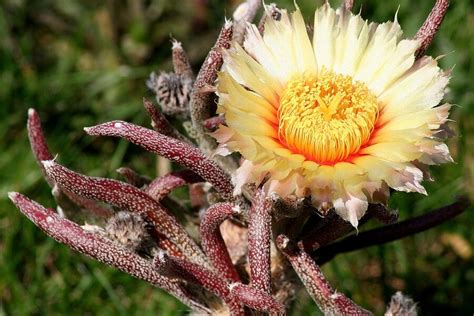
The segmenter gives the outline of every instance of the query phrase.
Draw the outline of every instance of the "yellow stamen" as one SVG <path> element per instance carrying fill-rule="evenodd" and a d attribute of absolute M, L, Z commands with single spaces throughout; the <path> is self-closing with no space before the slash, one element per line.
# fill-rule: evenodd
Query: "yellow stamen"
<path fill-rule="evenodd" d="M 374 127 L 378 114 L 377 98 L 370 91 L 364 83 L 355 81 L 349 76 L 340 75 L 323 69 L 318 75 L 306 74 L 296 77 L 289 81 L 281 98 L 278 113 L 278 134 L 280 141 L 293 151 L 304 155 L 309 159 L 322 164 L 331 164 L 342 161 L 359 150 L 369 139 Z"/>

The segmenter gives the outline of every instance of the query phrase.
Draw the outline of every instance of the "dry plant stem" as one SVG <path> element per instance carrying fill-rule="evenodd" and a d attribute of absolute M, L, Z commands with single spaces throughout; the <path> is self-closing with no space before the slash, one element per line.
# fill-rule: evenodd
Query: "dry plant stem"
<path fill-rule="evenodd" d="M 200 147 L 206 154 L 210 154 L 215 147 L 215 141 L 211 136 L 207 135 L 203 125 L 203 121 L 212 115 L 211 111 L 214 95 L 209 92 L 203 91 L 203 88 L 210 85 L 213 86 L 217 78 L 217 73 L 223 64 L 222 49 L 229 49 L 232 38 L 233 30 L 233 22 L 227 21 L 223 27 L 219 35 L 215 45 L 208 54 L 199 72 L 192 90 L 190 104 L 190 111 L 193 127 L 197 134 Z"/>
<path fill-rule="evenodd" d="M 192 299 L 187 293 L 183 286 L 176 282 L 166 277 L 162 276 L 156 271 L 151 263 L 134 253 L 116 245 L 111 241 L 96 233 L 85 231 L 78 225 L 66 219 L 62 218 L 52 210 L 48 209 L 18 193 L 9 193 L 9 196 L 12 201 L 27 217 L 47 234 L 57 241 L 66 245 L 74 250 L 118 269 L 135 277 L 146 281 L 169 292 L 197 312 L 208 313 L 207 308 Z"/>
<path fill-rule="evenodd" d="M 449 6 L 449 0 L 437 0 L 432 10 L 427 18 L 421 27 L 415 35 L 415 39 L 420 41 L 420 46 L 416 52 L 415 55 L 417 59 L 423 56 L 433 40 L 441 25 L 445 15 Z"/>
<path fill-rule="evenodd" d="M 237 214 L 231 203 L 217 203 L 208 208 L 204 214 L 200 224 L 200 232 L 203 250 L 214 266 L 225 278 L 232 282 L 241 282 L 240 278 L 233 264 L 220 231 L 220 225 L 224 220 L 228 219 Z"/>
<path fill-rule="evenodd" d="M 277 21 L 281 19 L 281 10 L 273 3 L 269 4 L 271 5 L 265 5 L 264 7 L 265 11 L 258 25 L 258 29 L 261 35 L 264 33 L 265 24 L 267 19 L 271 18 Z"/>
<path fill-rule="evenodd" d="M 233 15 L 234 23 L 233 40 L 238 43 L 242 44 L 246 33 L 247 23 L 253 21 L 259 9 L 262 4 L 262 0 L 247 0 L 247 1 L 239 5 L 239 7 L 234 11 Z"/>
<path fill-rule="evenodd" d="M 174 68 L 174 72 L 179 75 L 182 75 L 188 78 L 192 79 L 194 75 L 192 68 L 186 53 L 182 47 L 182 44 L 178 41 L 172 39 L 172 60 Z"/>
<path fill-rule="evenodd" d="M 84 129 L 89 135 L 98 136 L 111 136 L 124 138 L 133 143 L 142 147 L 146 150 L 155 153 L 178 163 L 190 169 L 207 181 L 211 183 L 224 199 L 233 199 L 233 187 L 229 176 L 213 161 L 209 159 L 198 149 L 178 140 L 139 126 L 129 123 L 121 121 L 113 121 Z"/>
<path fill-rule="evenodd" d="M 249 214 L 248 243 L 248 259 L 250 270 L 250 278 L 252 287 L 259 289 L 267 293 L 271 293 L 271 270 L 270 253 L 271 231 L 271 202 L 265 195 L 264 190 L 260 189 L 256 192 Z"/>
<path fill-rule="evenodd" d="M 336 255 L 340 253 L 348 252 L 357 250 L 375 245 L 379 245 L 409 236 L 421 232 L 439 225 L 447 221 L 464 212 L 470 204 L 467 198 L 461 198 L 453 204 L 438 209 L 417 217 L 413 218 L 394 224 L 359 233 L 359 234 L 350 236 L 340 241 L 318 250 L 317 254 L 318 258 L 317 260 L 319 264 L 323 264 L 329 261 Z"/>
<path fill-rule="evenodd" d="M 373 315 L 359 306 L 342 294 L 335 291 L 327 281 L 318 266 L 308 253 L 301 249 L 297 249 L 289 246 L 290 241 L 285 235 L 279 235 L 276 240 L 277 246 L 289 261 L 303 283 L 306 289 L 321 310 L 326 315 Z"/>
<path fill-rule="evenodd" d="M 328 220 L 327 224 L 312 231 L 299 242 L 299 247 L 303 248 L 305 251 L 310 253 L 321 247 L 329 244 L 337 239 L 342 237 L 347 234 L 353 230 L 353 226 L 348 222 L 336 215 Z"/>
<path fill-rule="evenodd" d="M 205 120 L 203 123 L 204 128 L 208 131 L 214 131 L 219 125 L 224 124 L 225 124 L 225 120 L 224 116 L 218 115 L 220 116 L 215 116 Z"/>
<path fill-rule="evenodd" d="M 345 8 L 349 11 L 351 11 L 353 7 L 354 3 L 354 0 L 345 0 L 344 3 Z"/>
<path fill-rule="evenodd" d="M 176 130 L 169 122 L 166 118 L 154 105 L 149 99 L 143 98 L 143 102 L 144 106 L 150 117 L 152 121 L 152 126 L 154 130 L 161 134 L 174 138 L 184 141 L 190 144 L 192 143 L 183 135 Z"/>
<path fill-rule="evenodd" d="M 93 190 L 100 190 L 104 191 L 109 190 L 113 190 L 113 186 L 108 188 L 107 182 L 114 181 L 120 185 L 120 182 L 114 180 L 102 179 L 105 183 L 100 186 L 89 186 L 87 189 L 86 186 L 79 186 L 75 189 L 71 189 L 75 184 L 70 183 L 63 185 L 64 181 L 58 180 L 58 184 L 72 191 L 80 197 L 84 196 L 93 198 L 121 207 L 120 205 L 115 202 L 111 202 L 111 198 L 107 199 L 102 199 L 99 197 L 100 193 L 94 192 L 94 196 L 83 193 Z M 155 229 L 151 233 L 160 249 L 164 249 L 175 256 L 184 257 L 183 254 L 176 244 L 169 240 L 168 237 L 163 234 L 161 230 L 157 229 L 158 225 L 153 222 L 158 221 L 155 215 L 146 213 L 146 215 L 151 217 L 150 221 L 155 225 Z M 69 177 L 69 181 L 73 183 L 78 181 L 70 175 L 72 174 L 79 178 L 83 177 L 85 182 L 89 181 L 90 177 L 83 176 L 75 173 L 61 166 L 56 164 L 57 168 L 55 169 L 59 169 L 59 175 L 51 176 L 54 180 L 54 177 L 62 176 Z M 123 207 L 125 209 L 139 213 L 139 207 L 133 207 L 135 209 Z M 138 192 L 142 192 L 139 189 L 134 189 Z M 119 199 L 118 197 L 114 197 L 115 201 Z M 133 196 L 129 199 L 133 202 Z M 123 198 L 127 198 L 126 194 Z M 45 162 L 51 162 L 50 160 Z"/>
<path fill-rule="evenodd" d="M 392 224 L 398 221 L 398 219 L 399 215 L 397 211 L 394 211 L 387 209 L 387 207 L 382 204 L 371 204 L 370 208 L 368 209 L 368 213 L 374 218 L 380 222 L 384 224 Z"/>
<path fill-rule="evenodd" d="M 282 198 L 276 194 L 271 194 L 270 197 L 272 204 L 272 208 L 273 218 L 278 222 L 284 219 L 293 218 L 298 218 L 304 216 L 305 213 L 310 214 L 317 212 L 317 211 L 311 204 L 310 199 L 304 198 Z"/>
<path fill-rule="evenodd" d="M 138 189 L 128 184 L 114 180 L 109 179 L 85 176 L 72 171 L 52 161 L 44 161 L 43 164 L 48 175 L 59 185 L 77 194 L 88 198 L 102 201 L 113 205 L 125 210 L 143 215 L 146 220 L 155 226 L 156 236 L 166 236 L 173 244 L 165 242 L 160 245 L 172 253 L 176 253 L 176 246 L 187 257 L 194 262 L 206 266 L 210 266 L 204 254 L 201 250 L 172 215 L 157 202 L 145 193 Z"/>
<path fill-rule="evenodd" d="M 126 167 L 122 167 L 116 170 L 116 172 L 120 174 L 125 180 L 128 183 L 136 187 L 140 188 L 150 183 L 152 181 L 148 177 L 140 175 L 137 172 L 130 168 Z"/>
<path fill-rule="evenodd" d="M 157 201 L 161 200 L 165 197 L 172 191 L 178 187 L 188 184 L 191 184 L 205 181 L 198 175 L 190 170 L 182 170 L 180 171 L 172 172 L 166 175 L 157 178 L 151 182 L 145 190 L 147 194 Z"/>
<path fill-rule="evenodd" d="M 77 207 L 87 211 L 91 215 L 106 219 L 111 217 L 114 211 L 109 208 L 100 205 L 100 204 L 93 200 L 88 199 L 67 190 L 61 189 L 56 183 L 52 190 L 52 194 L 56 201 L 59 206 L 63 210 L 69 210 L 70 214 L 73 218 L 76 213 L 72 213 L 73 211 L 77 212 Z"/>
<path fill-rule="evenodd" d="M 334 213 L 330 213 L 329 217 L 323 220 L 327 221 L 323 225 L 317 227 L 311 231 L 298 242 L 298 246 L 307 252 L 311 253 L 320 248 L 325 246 L 355 230 L 354 227 L 348 222 L 342 219 L 341 217 Z M 377 204 L 369 204 L 367 212 L 359 221 L 359 228 L 367 222 L 372 217 L 375 212 L 380 212 L 380 206 Z"/>
<path fill-rule="evenodd" d="M 265 292 L 241 283 L 234 283 L 230 285 L 230 291 L 235 300 L 244 304 L 244 305 L 261 312 L 269 313 L 272 315 L 285 315 L 285 306 L 277 301 L 276 301 L 274 297 L 270 295 Z"/>
<path fill-rule="evenodd" d="M 103 207 L 95 202 L 76 195 L 74 193 L 62 190 L 56 186 L 54 181 L 50 179 L 43 167 L 41 161 L 54 159 L 48 148 L 42 129 L 39 114 L 33 109 L 28 109 L 28 117 L 27 126 L 29 139 L 33 153 L 38 164 L 39 164 L 45 179 L 53 189 L 53 195 L 59 206 L 65 211 L 71 215 L 78 211 L 77 207 L 81 208 L 86 210 L 94 215 L 104 218 L 108 218 L 112 215 L 112 211 L 110 209 Z"/>
<path fill-rule="evenodd" d="M 155 257 L 154 262 L 155 268 L 162 274 L 171 278 L 178 278 L 202 287 L 221 298 L 228 306 L 232 315 L 244 315 L 242 304 L 238 303 L 231 297 L 228 283 L 223 278 L 209 270 L 202 267 L 182 259 L 169 256 L 165 252 L 161 252 Z"/>
<path fill-rule="evenodd" d="M 54 159 L 48 148 L 42 129 L 39 114 L 33 109 L 28 109 L 28 119 L 27 123 L 28 135 L 32 150 L 32 151 L 44 174 L 45 174 L 44 168 L 40 162 L 44 160 L 49 160 Z M 50 180 L 47 176 L 46 179 L 51 187 L 54 186 L 54 182 Z"/>

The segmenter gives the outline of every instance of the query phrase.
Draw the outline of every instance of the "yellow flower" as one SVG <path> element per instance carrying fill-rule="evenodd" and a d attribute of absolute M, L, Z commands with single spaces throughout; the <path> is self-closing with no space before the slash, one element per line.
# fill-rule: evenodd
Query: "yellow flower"
<path fill-rule="evenodd" d="M 334 10 L 326 3 L 315 12 L 313 37 L 311 42 L 299 9 L 289 15 L 285 10 L 279 21 L 268 19 L 263 37 L 254 25 L 249 26 L 243 49 L 237 43 L 224 53 L 224 65 L 218 79 L 219 113 L 225 113 L 226 126 L 221 126 L 214 135 L 219 143 L 218 153 L 240 152 L 244 161 L 233 177 L 238 191 L 244 183 L 262 183 L 267 193 L 275 193 L 283 197 L 290 195 L 301 197 L 310 195 L 315 207 L 333 207 L 340 216 L 355 226 L 366 210 L 369 202 L 385 202 L 389 194 L 389 187 L 399 191 L 427 193 L 421 184 L 424 175 L 420 168 L 422 164 L 437 164 L 452 161 L 447 147 L 443 142 L 443 125 L 448 119 L 450 104 L 440 104 L 450 77 L 438 67 L 437 60 L 426 56 L 416 60 L 415 53 L 420 44 L 417 40 L 402 39 L 402 31 L 397 21 L 380 24 L 371 23 L 343 8 Z"/>

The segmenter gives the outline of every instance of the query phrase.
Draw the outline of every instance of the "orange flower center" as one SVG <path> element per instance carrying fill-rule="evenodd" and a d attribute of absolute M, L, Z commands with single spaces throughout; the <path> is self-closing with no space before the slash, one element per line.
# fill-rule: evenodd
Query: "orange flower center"
<path fill-rule="evenodd" d="M 377 99 L 364 83 L 355 81 L 349 76 L 340 75 L 330 71 L 322 70 L 318 75 L 308 74 L 299 75 L 289 81 L 280 100 L 280 105 L 278 111 L 278 134 L 280 142 L 296 153 L 304 155 L 307 159 L 312 160 L 320 164 L 332 164 L 343 161 L 351 155 L 356 153 L 369 139 L 373 130 L 378 114 L 378 108 Z"/>

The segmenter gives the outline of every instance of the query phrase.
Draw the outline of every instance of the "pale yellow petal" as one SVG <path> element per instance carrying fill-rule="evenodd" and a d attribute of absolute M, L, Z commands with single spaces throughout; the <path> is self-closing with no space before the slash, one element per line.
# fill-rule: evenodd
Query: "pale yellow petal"
<path fill-rule="evenodd" d="M 227 111 L 240 111 L 246 113 L 252 113 L 274 124 L 278 124 L 278 120 L 276 116 L 276 109 L 265 99 L 261 96 L 251 91 L 249 91 L 240 85 L 226 73 L 219 73 L 219 79 L 220 83 L 219 88 L 220 91 L 226 91 L 226 94 L 221 93 L 220 106 L 218 113 L 223 113 Z"/>
<path fill-rule="evenodd" d="M 315 73 L 317 70 L 317 66 L 316 61 L 311 42 L 309 38 L 305 23 L 300 10 L 297 6 L 297 10 L 293 12 L 291 16 L 292 20 L 293 30 L 294 34 L 293 43 L 290 44 L 296 52 L 297 59 L 299 72 L 303 73 L 307 72 L 311 73 Z"/>
<path fill-rule="evenodd" d="M 360 157 L 354 160 L 354 163 L 367 170 L 368 175 L 370 180 L 383 180 L 392 188 L 398 191 L 411 192 L 416 192 L 426 194 L 426 191 L 421 184 L 423 180 L 423 172 L 417 168 L 412 164 L 408 162 L 403 163 L 379 159 L 375 157 L 366 156 L 364 157 Z"/>
<path fill-rule="evenodd" d="M 244 43 L 244 47 L 247 52 L 260 63 L 272 78 L 279 80 L 279 82 L 284 83 L 286 79 L 280 68 L 281 66 L 276 58 L 273 54 L 273 52 L 270 47 L 268 47 L 259 31 L 255 25 L 249 25 L 247 29 L 246 37 Z"/>
<path fill-rule="evenodd" d="M 433 140 L 429 139 L 425 139 L 420 145 L 420 149 L 424 154 L 417 160 L 425 164 L 432 165 L 453 162 L 453 158 L 451 156 L 448 148 L 446 144 Z"/>
<path fill-rule="evenodd" d="M 223 71 L 230 74 L 237 82 L 260 95 L 263 97 L 274 106 L 277 106 L 279 97 L 283 88 L 278 80 L 272 77 L 267 70 L 262 67 L 263 66 L 250 57 L 237 43 L 229 50 L 223 52 L 224 60 Z"/>
<path fill-rule="evenodd" d="M 336 212 L 341 217 L 345 220 L 350 222 L 353 227 L 357 228 L 359 221 L 365 213 L 368 207 L 367 197 L 361 192 L 350 192 L 338 193 L 338 198 L 333 201 L 333 205 Z"/>
<path fill-rule="evenodd" d="M 334 61 L 335 49 L 334 39 L 337 37 L 338 31 L 336 27 L 337 19 L 335 10 L 333 9 L 326 3 L 320 8 L 316 10 L 314 19 L 313 42 L 313 46 L 316 62 L 319 68 L 325 67 L 327 69 L 332 69 Z"/>
<path fill-rule="evenodd" d="M 277 138 L 277 132 L 274 126 L 268 123 L 260 117 L 251 113 L 236 113 L 236 111 L 229 111 L 225 113 L 227 125 L 232 129 L 240 131 L 241 134 L 251 136 L 251 135 L 260 136 L 267 136 Z"/>
<path fill-rule="evenodd" d="M 385 64 L 389 62 L 392 55 L 396 50 L 399 39 L 402 34 L 401 29 L 397 21 L 392 22 L 387 22 L 379 25 L 375 24 L 371 24 L 371 29 L 369 37 L 369 42 L 365 51 L 359 63 L 356 71 L 354 77 L 355 80 L 361 81 L 369 84 Z"/>
<path fill-rule="evenodd" d="M 397 162 L 403 162 L 412 161 L 418 159 L 421 155 L 421 153 L 416 145 L 411 143 L 397 142 L 389 142 L 387 143 L 378 143 L 367 147 L 360 150 L 360 154 L 372 155 L 373 156 L 390 161 Z"/>
<path fill-rule="evenodd" d="M 389 51 L 385 52 L 389 57 L 386 63 L 378 65 L 380 66 L 377 72 L 371 77 L 370 81 L 366 81 L 369 87 L 376 95 L 380 95 L 382 93 L 408 70 L 411 68 L 415 60 L 415 53 L 419 46 L 419 42 L 412 40 L 402 40 L 397 45 L 396 49 L 391 52 Z M 378 60 L 373 62 L 378 64 Z"/>
<path fill-rule="evenodd" d="M 438 105 L 444 96 L 446 87 L 449 81 L 448 75 L 442 71 L 437 65 L 437 61 L 429 57 L 423 57 L 417 61 L 411 69 L 395 83 L 390 86 L 387 90 L 383 92 L 379 98 L 382 110 L 379 119 L 382 124 L 397 116 L 411 113 L 436 106 Z"/>
<path fill-rule="evenodd" d="M 337 11 L 339 17 L 338 22 L 339 32 L 335 40 L 335 53 L 333 66 L 333 70 L 341 74 L 353 76 L 364 54 L 369 41 L 370 32 L 370 28 L 367 22 L 362 19 L 360 15 L 354 15 L 345 8 L 342 8 Z"/>

